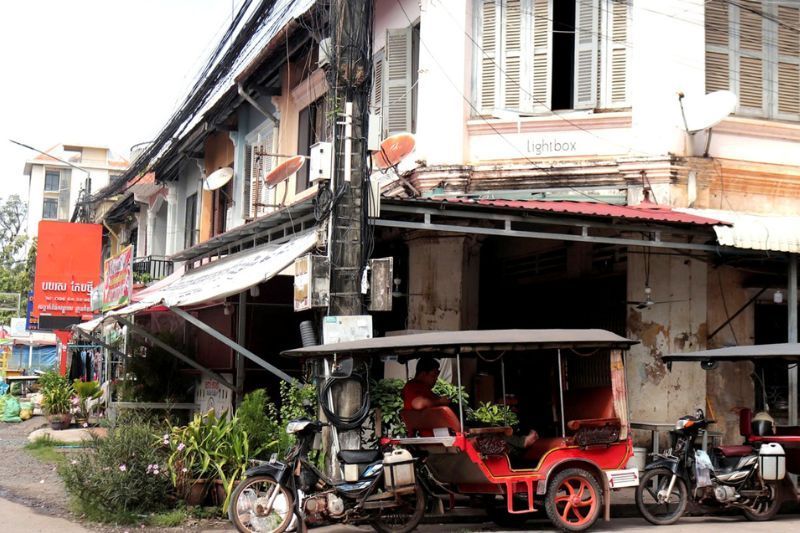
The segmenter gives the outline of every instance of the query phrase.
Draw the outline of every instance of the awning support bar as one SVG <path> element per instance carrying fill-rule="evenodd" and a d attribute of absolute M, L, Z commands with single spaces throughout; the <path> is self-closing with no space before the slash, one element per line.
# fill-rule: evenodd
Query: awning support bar
<path fill-rule="evenodd" d="M 128 331 L 136 334 L 150 341 L 185 363 L 201 372 L 203 374 L 213 379 L 218 381 L 232 391 L 235 391 L 235 387 L 220 375 L 204 367 L 198 363 L 162 341 L 155 336 L 144 330 L 138 327 L 131 322 L 119 316 L 113 318 L 120 323 L 128 327 Z"/>
<path fill-rule="evenodd" d="M 211 327 L 202 321 L 178 307 L 167 306 L 171 311 L 188 322 L 199 328 L 204 332 L 238 352 L 283 380 L 293 385 L 296 384 L 296 380 L 276 367 L 270 364 L 247 349 Z"/>
<path fill-rule="evenodd" d="M 717 333 L 730 323 L 740 314 L 748 307 L 760 296 L 766 291 L 766 287 L 759 291 L 751 298 L 738 310 L 707 336 L 707 341 L 714 337 Z"/>
<path fill-rule="evenodd" d="M 78 329 L 79 335 L 92 342 L 108 350 L 115 355 L 119 357 L 126 357 L 128 355 L 101 340 L 100 339 Z"/>

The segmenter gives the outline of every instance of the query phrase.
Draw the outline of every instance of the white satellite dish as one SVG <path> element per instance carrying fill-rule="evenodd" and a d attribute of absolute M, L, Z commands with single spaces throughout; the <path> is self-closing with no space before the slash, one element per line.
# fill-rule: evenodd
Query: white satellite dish
<path fill-rule="evenodd" d="M 713 127 L 729 115 L 735 110 L 737 102 L 737 95 L 730 91 L 716 91 L 705 95 L 680 97 L 684 121 L 684 126 L 687 132 L 692 133 Z"/>
<path fill-rule="evenodd" d="M 217 190 L 229 182 L 232 177 L 233 177 L 234 173 L 233 169 L 229 167 L 224 167 L 217 170 L 205 178 L 203 185 L 203 189 L 209 191 Z"/>

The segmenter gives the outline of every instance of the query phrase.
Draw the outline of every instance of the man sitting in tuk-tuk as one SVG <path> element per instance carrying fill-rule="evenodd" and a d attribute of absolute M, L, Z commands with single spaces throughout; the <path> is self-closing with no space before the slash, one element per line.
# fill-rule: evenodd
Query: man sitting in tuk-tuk
<path fill-rule="evenodd" d="M 405 410 L 422 410 L 434 407 L 452 407 L 449 398 L 436 395 L 432 390 L 436 383 L 440 372 L 439 362 L 431 356 L 424 356 L 417 361 L 415 377 L 407 382 L 401 391 Z M 531 430 L 529 434 L 524 436 L 508 436 L 503 438 L 511 447 L 519 450 L 530 447 L 539 438 L 536 430 Z"/>

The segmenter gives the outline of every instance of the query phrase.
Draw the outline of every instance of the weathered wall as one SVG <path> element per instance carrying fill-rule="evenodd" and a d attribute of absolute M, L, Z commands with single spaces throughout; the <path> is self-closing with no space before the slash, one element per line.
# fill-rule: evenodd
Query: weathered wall
<path fill-rule="evenodd" d="M 649 280 L 654 302 L 662 302 L 640 310 L 630 305 L 627 319 L 628 337 L 641 342 L 628 352 L 626 369 L 631 421 L 662 422 L 673 422 L 681 416 L 693 413 L 696 408 L 705 406 L 706 386 L 706 375 L 699 365 L 674 365 L 670 372 L 660 358 L 662 354 L 680 351 L 692 351 L 705 348 L 707 331 L 706 316 L 706 291 L 707 269 L 705 263 L 677 255 L 657 255 L 659 251 L 652 252 L 648 258 L 641 249 L 631 248 L 628 256 L 627 299 L 631 301 L 643 300 L 646 281 L 646 265 L 649 260 L 650 271 Z M 634 439 L 640 444 L 649 442 L 649 433 L 634 432 Z"/>

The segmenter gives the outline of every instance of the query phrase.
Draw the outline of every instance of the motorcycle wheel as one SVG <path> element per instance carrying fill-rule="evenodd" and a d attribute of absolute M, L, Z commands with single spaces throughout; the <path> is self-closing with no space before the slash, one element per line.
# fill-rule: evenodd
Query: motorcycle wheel
<path fill-rule="evenodd" d="M 640 479 L 635 496 L 637 507 L 644 518 L 649 522 L 655 525 L 667 525 L 675 523 L 684 514 L 688 501 L 688 491 L 685 483 L 679 476 L 676 480 L 672 490 L 666 502 L 660 502 L 658 496 L 660 492 L 668 489 L 673 475 L 672 471 L 666 468 L 656 468 L 646 472 Z"/>
<path fill-rule="evenodd" d="M 229 519 L 240 533 L 280 533 L 286 530 L 294 516 L 294 499 L 292 493 L 285 487 L 281 485 L 271 476 L 254 476 L 241 481 L 234 490 L 231 496 L 228 513 Z M 274 500 L 269 512 L 264 513 L 264 506 L 276 491 L 279 491 Z"/>
<path fill-rule="evenodd" d="M 751 521 L 768 521 L 773 519 L 780 509 L 782 502 L 780 481 L 777 483 L 766 483 L 767 488 L 770 490 L 770 497 L 766 500 L 756 500 L 753 505 L 742 509 L 745 517 Z"/>
<path fill-rule="evenodd" d="M 585 530 L 591 527 L 599 517 L 602 506 L 602 492 L 599 484 L 594 476 L 586 470 L 579 468 L 570 468 L 560 472 L 550 481 L 545 498 L 545 509 L 549 518 L 554 525 L 563 531 L 577 532 Z"/>
<path fill-rule="evenodd" d="M 369 523 L 374 529 L 380 533 L 407 533 L 415 529 L 423 517 L 425 512 L 426 502 L 425 493 L 422 486 L 418 480 L 416 483 L 415 492 L 400 496 L 401 502 L 399 506 L 387 509 L 378 510 L 379 515 Z"/>

